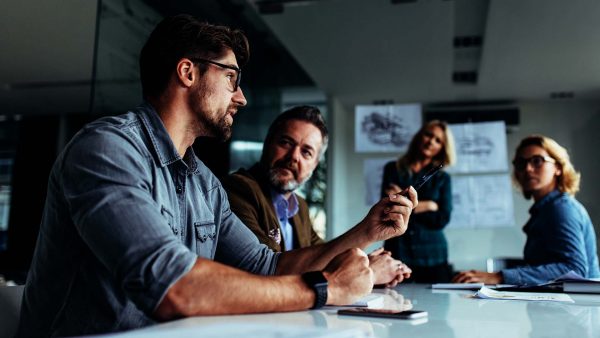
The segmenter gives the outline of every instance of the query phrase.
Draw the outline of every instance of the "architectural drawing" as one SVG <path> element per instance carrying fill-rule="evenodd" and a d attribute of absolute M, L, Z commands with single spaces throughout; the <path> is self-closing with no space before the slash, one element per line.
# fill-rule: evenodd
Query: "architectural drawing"
<path fill-rule="evenodd" d="M 463 174 L 478 173 L 493 173 L 506 172 L 508 169 L 508 164 L 505 123 L 502 121 L 496 121 L 492 122 L 473 123 L 457 124 L 451 124 L 450 127 L 455 139 L 457 162 L 454 166 L 447 168 L 447 171 L 452 174 L 457 173 Z"/>
<path fill-rule="evenodd" d="M 402 152 L 406 150 L 412 137 L 421 126 L 421 107 L 417 104 L 405 104 L 403 105 L 387 105 L 365 106 L 356 106 L 355 133 L 355 144 L 357 152 Z"/>

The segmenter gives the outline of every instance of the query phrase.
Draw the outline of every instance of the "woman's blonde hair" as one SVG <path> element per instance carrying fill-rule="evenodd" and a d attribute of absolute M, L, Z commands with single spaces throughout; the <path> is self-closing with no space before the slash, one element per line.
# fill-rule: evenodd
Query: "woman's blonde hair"
<path fill-rule="evenodd" d="M 538 146 L 542 148 L 554 159 L 561 170 L 561 174 L 557 178 L 557 187 L 559 191 L 567 193 L 573 196 L 579 191 L 580 183 L 580 173 L 576 171 L 570 160 L 567 150 L 561 146 L 551 138 L 541 135 L 534 134 L 526 137 L 522 140 L 516 149 L 514 160 L 516 159 L 518 153 L 526 147 L 531 146 Z M 516 173 L 513 170 L 513 179 L 517 184 Z M 532 195 L 524 193 L 525 196 L 528 200 Z"/>
<path fill-rule="evenodd" d="M 432 164 L 435 166 L 442 164 L 445 166 L 452 166 L 456 161 L 455 148 L 453 135 L 446 122 L 438 120 L 432 120 L 423 125 L 417 133 L 413 136 L 406 154 L 399 158 L 397 162 L 397 167 L 407 167 L 419 160 L 420 145 L 421 139 L 423 134 L 432 127 L 439 127 L 444 133 L 445 138 L 443 141 L 443 146 L 439 153 L 432 159 Z"/>

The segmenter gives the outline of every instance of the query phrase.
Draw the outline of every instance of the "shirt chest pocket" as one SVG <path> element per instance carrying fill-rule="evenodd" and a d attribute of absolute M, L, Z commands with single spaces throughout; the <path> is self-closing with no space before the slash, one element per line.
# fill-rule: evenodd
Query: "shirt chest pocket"
<path fill-rule="evenodd" d="M 198 256 L 212 259 L 216 243 L 217 233 L 217 228 L 215 223 L 211 221 L 203 221 L 199 222 L 194 222 L 195 239 L 196 247 L 196 252 Z"/>
<path fill-rule="evenodd" d="M 161 206 L 161 213 L 162 215 L 166 220 L 174 235 L 175 235 L 180 238 L 183 236 L 183 230 L 175 220 L 175 216 L 174 213 L 164 206 Z"/>

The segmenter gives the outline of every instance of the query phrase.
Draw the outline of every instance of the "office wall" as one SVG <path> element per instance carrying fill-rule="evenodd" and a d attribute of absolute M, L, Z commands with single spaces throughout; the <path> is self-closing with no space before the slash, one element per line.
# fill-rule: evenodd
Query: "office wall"
<path fill-rule="evenodd" d="M 98 1 L 62 0 L 49 1 L 29 0 L 0 1 L 0 47 L 0 114 L 10 115 L 78 113 L 86 112 L 89 107 L 94 59 L 94 47 Z"/>
<path fill-rule="evenodd" d="M 509 161 L 513 155 L 515 147 L 523 137 L 532 133 L 541 133 L 553 138 L 568 149 L 576 169 L 582 171 L 582 188 L 577 197 L 587 209 L 596 227 L 596 232 L 600 234 L 600 208 L 596 202 L 600 199 L 600 191 L 597 187 L 600 176 L 600 162 L 595 158 L 600 148 L 600 138 L 598 128 L 600 124 L 600 101 L 527 101 L 519 103 L 521 121 L 518 127 L 507 134 Z M 363 159 L 395 155 L 387 153 L 372 154 L 354 153 L 354 111 L 349 111 L 334 98 L 331 102 L 332 141 L 328 153 L 330 161 L 328 239 L 337 236 L 362 219 L 369 209 L 364 203 Z M 513 190 L 515 226 L 489 229 L 457 229 L 445 230 L 449 241 L 450 259 L 457 269 L 475 268 L 485 269 L 485 257 L 521 256 L 525 238 L 521 228 L 528 217 L 528 210 L 532 202 L 525 200 L 518 191 Z"/>

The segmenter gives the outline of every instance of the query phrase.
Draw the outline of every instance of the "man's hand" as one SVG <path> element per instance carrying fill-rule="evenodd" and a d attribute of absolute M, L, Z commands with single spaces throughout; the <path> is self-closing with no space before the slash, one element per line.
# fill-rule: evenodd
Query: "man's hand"
<path fill-rule="evenodd" d="M 503 282 L 503 277 L 500 272 L 494 273 L 489 273 L 481 271 L 472 270 L 468 271 L 464 271 L 457 274 L 452 280 L 453 283 L 475 283 L 494 284 L 498 284 Z"/>
<path fill-rule="evenodd" d="M 401 192 L 402 190 L 398 185 L 391 183 L 384 189 L 385 194 L 388 196 L 392 194 L 397 194 Z"/>
<path fill-rule="evenodd" d="M 400 261 L 392 258 L 390 251 L 387 251 L 382 248 L 379 248 L 368 255 L 370 266 L 374 273 L 374 285 L 384 285 L 387 287 L 393 287 L 404 280 L 405 278 L 409 278 L 412 272 L 413 271 Z"/>
<path fill-rule="evenodd" d="M 357 248 L 352 248 L 338 255 L 332 259 L 322 272 L 328 281 L 328 296 L 327 305 L 346 305 L 351 304 L 360 298 L 371 292 L 373 285 L 373 272 L 369 266 L 369 261 L 367 255 L 361 250 Z"/>
<path fill-rule="evenodd" d="M 413 187 L 410 187 L 401 194 L 392 194 L 383 198 L 376 204 L 372 207 L 366 217 L 358 224 L 357 229 L 365 233 L 369 242 L 375 242 L 384 240 L 401 235 L 406 231 L 408 224 L 409 217 L 413 208 L 417 206 L 418 202 L 417 197 L 417 193 Z"/>

